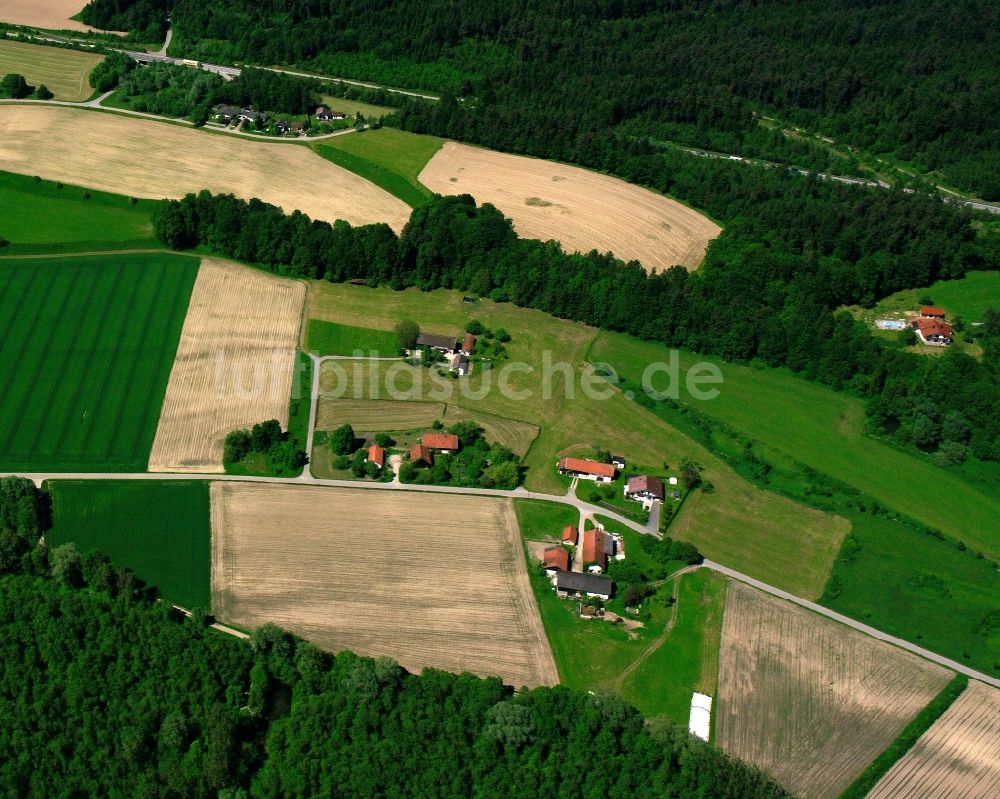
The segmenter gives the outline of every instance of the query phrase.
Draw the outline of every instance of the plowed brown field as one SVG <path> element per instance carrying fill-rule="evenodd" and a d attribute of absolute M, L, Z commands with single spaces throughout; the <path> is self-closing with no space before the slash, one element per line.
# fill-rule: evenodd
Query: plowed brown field
<path fill-rule="evenodd" d="M 409 206 L 368 181 L 320 157 L 309 148 L 289 143 L 262 143 L 223 134 L 213 134 L 180 125 L 67 107 L 12 105 L 0 107 L 0 169 L 143 198 L 175 198 L 204 189 L 217 193 L 232 193 L 244 199 L 257 198 L 282 207 L 285 211 L 300 210 L 313 218 L 331 221 L 342 219 L 357 225 L 384 221 L 399 231 L 409 218 Z"/>
<path fill-rule="evenodd" d="M 719 679 L 719 696 L 715 708 L 715 742 L 727 752 L 768 771 L 787 788 L 804 799 L 835 799 L 898 735 L 906 724 L 944 687 L 950 676 L 949 671 L 798 607 L 735 582 L 728 590 L 723 626 Z"/>
<path fill-rule="evenodd" d="M 881 779 L 866 799 L 995 799 L 1000 796 L 1000 691 L 977 681 L 970 681 L 967 689 L 918 741 L 910 751 Z"/>
<path fill-rule="evenodd" d="M 222 620 L 252 627 L 271 621 L 335 652 L 346 648 L 367 656 L 391 656 L 412 671 L 427 666 L 503 677 L 510 685 L 554 685 L 559 679 L 528 580 L 517 522 L 510 500 L 455 495 L 445 496 L 412 492 L 224 482 L 212 485 L 212 612 Z"/>
<path fill-rule="evenodd" d="M 223 440 L 230 431 L 273 418 L 287 426 L 292 377 L 305 289 L 301 282 L 277 278 L 250 268 L 206 258 L 201 264 L 173 365 L 149 461 L 149 471 L 222 472 Z"/>
<path fill-rule="evenodd" d="M 479 202 L 490 202 L 512 219 L 519 235 L 525 238 L 560 241 L 567 251 L 610 251 L 623 260 L 639 260 L 647 270 L 659 271 L 678 264 L 694 270 L 700 264 L 709 243 L 721 232 L 720 227 L 703 215 L 674 200 L 619 179 L 556 162 L 501 153 L 447 141 L 421 172 L 418 180 L 435 192 L 450 195 L 469 193 Z"/>

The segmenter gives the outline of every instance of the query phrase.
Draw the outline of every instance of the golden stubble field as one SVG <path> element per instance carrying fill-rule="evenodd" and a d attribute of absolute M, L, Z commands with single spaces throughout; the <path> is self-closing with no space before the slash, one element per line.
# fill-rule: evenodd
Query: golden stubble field
<path fill-rule="evenodd" d="M 231 193 L 244 199 L 258 198 L 281 207 L 287 212 L 298 209 L 313 218 L 332 222 L 340 218 L 356 225 L 385 222 L 399 232 L 411 214 L 409 206 L 368 181 L 319 157 L 310 148 L 290 143 L 264 143 L 224 134 L 216 134 L 180 125 L 82 109 L 47 106 L 9 105 L 0 107 L 0 169 L 142 198 L 177 198 L 206 188 L 215 193 Z"/>
<path fill-rule="evenodd" d="M 502 676 L 507 683 L 520 687 L 557 684 L 557 670 L 529 584 L 516 518 L 510 500 L 456 495 L 448 496 L 413 492 L 225 482 L 212 484 L 212 612 L 221 619 L 249 627 L 272 621 L 331 651 L 348 649 L 367 656 L 390 656 L 414 672 L 424 667 Z"/>
<path fill-rule="evenodd" d="M 994 799 L 1000 796 L 1000 690 L 971 680 L 966 690 L 917 742 L 903 758 L 895 764 L 868 795 L 867 799 Z"/>
<path fill-rule="evenodd" d="M 61 30 L 90 31 L 95 29 L 69 18 L 79 13 L 87 0 L 4 0 L 0 5 L 0 22 L 48 29 Z"/>
<path fill-rule="evenodd" d="M 709 243 L 722 231 L 719 226 L 703 215 L 674 200 L 619 179 L 551 161 L 501 153 L 447 141 L 421 172 L 418 179 L 434 192 L 449 195 L 469 193 L 480 203 L 490 202 L 512 219 L 520 237 L 560 241 L 567 251 L 610 251 L 623 260 L 639 260 L 647 270 L 659 271 L 678 264 L 694 270 L 700 264 Z"/>
<path fill-rule="evenodd" d="M 93 68 L 104 59 L 103 55 L 9 40 L 0 40 L 0 76 L 12 73 L 22 74 L 28 83 L 34 86 L 44 85 L 54 94 L 54 99 L 74 102 L 87 100 L 94 91 L 87 79 Z"/>
<path fill-rule="evenodd" d="M 287 427 L 291 386 L 305 289 L 301 282 L 278 278 L 250 268 L 213 259 L 204 259 L 199 269 L 171 373 L 149 461 L 149 472 L 221 472 L 224 438 L 230 431 L 274 418 Z"/>
<path fill-rule="evenodd" d="M 766 770 L 788 789 L 804 799 L 835 799 L 897 736 L 905 726 L 944 686 L 952 675 L 947 670 L 798 607 L 736 582 L 729 587 L 723 624 L 718 699 L 714 708 L 715 743 L 731 754 Z"/>

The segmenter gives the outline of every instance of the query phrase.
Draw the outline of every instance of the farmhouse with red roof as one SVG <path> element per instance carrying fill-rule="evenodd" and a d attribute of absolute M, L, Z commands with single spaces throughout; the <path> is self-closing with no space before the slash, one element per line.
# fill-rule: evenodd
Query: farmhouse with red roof
<path fill-rule="evenodd" d="M 422 439 L 422 445 L 427 448 L 434 451 L 445 453 L 456 452 L 459 448 L 459 441 L 458 436 L 454 434 L 433 432 L 423 434 Z"/>
<path fill-rule="evenodd" d="M 569 457 L 564 457 L 558 461 L 557 467 L 560 473 L 601 482 L 609 482 L 615 478 L 617 471 L 615 466 L 591 460 Z"/>

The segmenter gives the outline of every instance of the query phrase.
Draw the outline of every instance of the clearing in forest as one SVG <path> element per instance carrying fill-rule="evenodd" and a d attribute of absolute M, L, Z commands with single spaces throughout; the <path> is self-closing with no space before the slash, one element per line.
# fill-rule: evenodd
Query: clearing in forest
<path fill-rule="evenodd" d="M 277 278 L 257 270 L 217 260 L 205 259 L 199 272 L 184 325 L 149 460 L 149 472 L 222 472 L 223 443 L 228 432 L 274 418 L 287 428 L 290 397 L 301 314 L 306 290 L 301 282 Z"/>
<path fill-rule="evenodd" d="M 315 155 L 309 148 L 286 142 L 256 142 L 225 134 L 198 131 L 182 125 L 67 107 L 11 105 L 0 107 L 0 169 L 145 198 L 178 197 L 205 189 L 218 193 L 232 193 L 244 199 L 258 198 L 283 208 L 287 212 L 298 209 L 313 218 L 333 222 L 340 218 L 356 225 L 385 222 L 399 232 L 410 216 L 409 206 L 368 181 Z"/>
<path fill-rule="evenodd" d="M 971 680 L 965 691 L 917 742 L 903 758 L 897 762 L 868 795 L 867 799 L 993 799 L 1000 795 L 1000 690 Z"/>
<path fill-rule="evenodd" d="M 447 141 L 421 172 L 418 179 L 427 187 L 440 194 L 471 194 L 479 203 L 490 202 L 512 219 L 518 234 L 524 238 L 560 241 L 566 251 L 610 251 L 623 261 L 638 260 L 648 271 L 660 271 L 675 265 L 697 269 L 710 242 L 721 232 L 721 228 L 707 217 L 674 200 L 617 178 L 551 161 L 501 153 Z"/>
<path fill-rule="evenodd" d="M 5 0 L 0 6 L 0 22 L 46 29 L 57 30 L 91 31 L 96 29 L 70 18 L 81 11 L 82 6 L 87 4 L 84 0 Z"/>
<path fill-rule="evenodd" d="M 788 789 L 806 799 L 835 799 L 940 691 L 951 677 L 947 670 L 798 607 L 736 582 L 729 587 L 723 624 L 718 700 L 714 707 L 714 740 L 723 750 L 769 772 Z"/>
<path fill-rule="evenodd" d="M 346 649 L 368 656 L 390 656 L 412 671 L 427 667 L 501 677 L 514 686 L 552 685 L 559 679 L 531 591 L 512 503 L 508 500 L 456 495 L 446 496 L 396 491 L 219 482 L 212 485 L 212 563 L 213 613 L 219 618 L 251 628 L 272 621 L 334 652 Z"/>
<path fill-rule="evenodd" d="M 86 101 L 94 91 L 87 79 L 91 71 L 103 59 L 103 55 L 9 40 L 0 40 L 0 75 L 15 73 L 22 74 L 31 86 L 45 85 L 54 95 L 54 99 L 68 101 Z"/>
<path fill-rule="evenodd" d="M 145 467 L 198 266 L 197 259 L 170 254 L 132 254 L 89 257 L 61 257 L 5 260 L 0 271 L 0 469 L 8 471 L 140 471 Z"/>

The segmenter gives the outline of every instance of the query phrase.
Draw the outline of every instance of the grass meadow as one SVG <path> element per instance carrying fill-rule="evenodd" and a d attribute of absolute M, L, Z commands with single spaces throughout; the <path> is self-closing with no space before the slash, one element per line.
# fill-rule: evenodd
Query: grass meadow
<path fill-rule="evenodd" d="M 1000 471 L 987 464 L 970 464 L 964 471 L 942 469 L 924 457 L 902 451 L 866 434 L 863 402 L 857 398 L 805 380 L 783 370 L 736 365 L 686 352 L 679 352 L 682 371 L 697 362 L 715 363 L 725 378 L 717 398 L 701 402 L 682 396 L 681 400 L 707 416 L 732 427 L 761 443 L 763 456 L 787 457 L 875 498 L 881 504 L 938 529 L 994 557 L 1000 557 Z M 607 362 L 621 375 L 637 382 L 647 364 L 666 360 L 667 348 L 619 334 L 600 332 L 590 350 L 589 360 Z"/>
<path fill-rule="evenodd" d="M 311 406 L 313 365 L 312 360 L 305 354 L 300 352 L 296 354 L 295 372 L 292 379 L 292 394 L 289 405 L 289 413 L 288 432 L 297 439 L 303 448 L 306 444 Z"/>
<path fill-rule="evenodd" d="M 409 133 L 392 128 L 378 128 L 331 138 L 314 145 L 317 152 L 323 157 L 369 180 L 413 207 L 421 206 L 432 196 L 432 192 L 420 183 L 417 176 L 443 143 L 442 139 L 436 137 Z"/>
<path fill-rule="evenodd" d="M 715 491 L 703 496 L 696 515 L 685 508 L 685 537 L 708 556 L 782 588 L 813 598 L 821 595 L 834 559 L 849 525 L 844 521 L 754 486 L 695 440 L 607 386 L 602 399 L 583 392 L 588 348 L 599 331 L 581 324 L 555 318 L 541 312 L 483 300 L 471 305 L 463 302 L 461 294 L 443 290 L 428 292 L 365 288 L 316 282 L 310 285 L 308 318 L 389 330 L 401 319 L 415 320 L 426 332 L 460 330 L 474 317 L 495 330 L 503 326 L 513 337 L 506 345 L 510 360 L 531 368 L 505 375 L 510 392 L 500 390 L 500 370 L 477 369 L 461 380 L 438 376 L 434 370 L 394 362 L 341 364 L 327 361 L 321 375 L 321 389 L 353 400 L 390 399 L 446 402 L 469 413 L 472 418 L 501 417 L 537 427 L 539 431 L 523 459 L 528 490 L 565 495 L 570 481 L 555 473 L 558 457 L 585 453 L 599 447 L 623 454 L 630 462 L 678 466 L 687 457 L 701 464 Z M 390 397 L 384 386 L 390 369 L 395 376 L 396 395 Z M 545 379 L 544 361 L 556 364 Z"/>
<path fill-rule="evenodd" d="M 398 337 L 392 332 L 348 325 L 311 318 L 308 323 L 307 336 L 307 350 L 319 356 L 336 355 L 352 355 L 360 352 L 367 356 L 372 354 L 377 357 L 392 357 L 400 354 L 401 346 Z"/>
<path fill-rule="evenodd" d="M 349 116 L 355 116 L 359 113 L 363 114 L 366 120 L 370 120 L 391 114 L 396 110 L 391 107 L 371 104 L 330 95 L 323 95 L 321 99 L 324 105 L 334 110 L 345 113 Z"/>
<path fill-rule="evenodd" d="M 124 196 L 71 186 L 11 173 L 0 172 L 0 236 L 11 242 L 0 251 L 3 256 L 42 253 L 99 251 L 125 249 L 162 249 L 153 236 L 151 214 L 155 201 L 138 200 L 134 205 Z"/>
<path fill-rule="evenodd" d="M 53 527 L 45 536 L 50 548 L 73 541 L 81 552 L 97 549 L 109 555 L 115 563 L 126 565 L 149 584 L 157 586 L 163 598 L 187 608 L 209 608 L 211 600 L 211 543 L 209 489 L 206 481 L 62 480 L 50 483 L 53 503 Z"/>
<path fill-rule="evenodd" d="M 0 261 L 0 468 L 11 471 L 144 471 L 198 266 L 198 259 L 164 254 L 126 255 Z"/>
<path fill-rule="evenodd" d="M 917 310 L 920 305 L 920 298 L 928 297 L 945 310 L 949 318 L 960 317 L 967 323 L 981 321 L 984 311 L 989 308 L 1000 310 L 1000 272 L 973 271 L 960 279 L 938 281 L 928 287 L 901 291 L 884 298 L 870 311 L 866 311 L 866 315 L 876 319 L 881 314 Z"/>
<path fill-rule="evenodd" d="M 2 39 L 0 43 L 0 75 L 15 73 L 23 75 L 28 84 L 35 86 L 44 85 L 53 93 L 54 99 L 73 102 L 86 100 L 95 92 L 87 78 L 94 67 L 103 59 L 103 55 Z"/>

